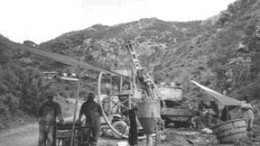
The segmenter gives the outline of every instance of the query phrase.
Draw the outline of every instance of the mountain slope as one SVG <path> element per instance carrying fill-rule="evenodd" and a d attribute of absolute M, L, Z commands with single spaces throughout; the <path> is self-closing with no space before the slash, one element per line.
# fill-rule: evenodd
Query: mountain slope
<path fill-rule="evenodd" d="M 235 93 L 243 86 L 253 84 L 259 77 L 259 69 L 258 65 L 259 61 L 259 39 L 255 35 L 259 29 L 259 0 L 239 0 L 234 3 L 229 5 L 228 9 L 213 17 L 204 21 L 182 22 L 167 22 L 159 20 L 155 18 L 145 19 L 129 23 L 110 26 L 96 25 L 81 31 L 67 33 L 57 38 L 45 43 L 41 44 L 40 48 L 45 49 L 75 57 L 90 63 L 109 69 L 112 67 L 130 66 L 130 61 L 127 52 L 124 47 L 124 42 L 130 39 L 135 40 L 138 54 L 142 64 L 154 73 L 155 81 L 160 82 L 182 82 L 187 90 L 186 93 L 191 92 L 189 79 L 193 79 L 211 87 L 220 92 L 225 92 L 229 94 Z M 253 97 L 259 95 L 250 91 Z M 250 51 L 242 54 L 241 50 Z"/>
<path fill-rule="evenodd" d="M 86 29 L 67 33 L 47 42 L 40 44 L 38 48 L 70 56 L 88 63 L 108 69 L 115 67 L 131 67 L 131 61 L 128 53 L 124 46 L 125 42 L 129 40 L 135 40 L 137 50 L 141 64 L 149 70 L 153 72 L 154 78 L 157 83 L 164 82 L 169 83 L 174 81 L 182 83 L 184 88 L 184 96 L 189 100 L 195 101 L 202 97 L 206 97 L 198 88 L 191 84 L 190 79 L 195 80 L 211 88 L 220 92 L 236 98 L 241 99 L 243 95 L 248 94 L 253 98 L 258 99 L 260 95 L 260 74 L 260 10 L 260 0 L 239 0 L 229 5 L 227 9 L 219 14 L 203 21 L 179 22 L 167 22 L 154 18 L 144 19 L 124 24 L 120 24 L 113 26 L 95 25 Z M 22 54 L 19 59 L 28 62 L 23 65 L 36 67 L 41 71 L 52 71 L 57 70 L 62 71 L 75 70 L 58 63 L 52 62 L 26 54 Z M 0 52 L 2 56 L 0 57 L 1 67 L 15 58 L 19 58 L 19 53 L 15 56 L 10 56 L 10 52 Z M 14 63 L 21 64 L 20 60 Z M 92 88 L 90 84 L 88 88 Z"/>

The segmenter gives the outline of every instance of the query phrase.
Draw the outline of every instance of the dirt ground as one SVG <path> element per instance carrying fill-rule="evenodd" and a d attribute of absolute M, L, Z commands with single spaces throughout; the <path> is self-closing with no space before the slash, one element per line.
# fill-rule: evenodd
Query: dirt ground
<path fill-rule="evenodd" d="M 189 128 L 167 128 L 161 135 L 161 141 L 160 145 L 157 145 L 158 146 L 259 146 L 260 144 L 260 126 L 255 125 L 255 127 L 253 131 L 254 135 L 254 138 L 250 139 L 246 138 L 237 140 L 234 144 L 220 144 L 216 137 L 212 132 L 212 134 L 208 134 L 201 131 L 201 129 L 197 130 Z M 127 145 L 123 145 L 127 143 L 127 140 L 123 139 L 115 139 L 102 136 L 104 137 L 100 137 L 98 146 L 119 146 L 119 143 L 125 143 L 121 145 L 123 146 L 129 146 Z M 145 139 L 138 142 L 138 146 L 146 146 L 146 141 Z M 155 145 L 155 144 L 152 146 L 157 146 Z"/>
<path fill-rule="evenodd" d="M 221 144 L 218 143 L 218 141 L 213 134 L 204 134 L 199 131 L 194 130 L 190 129 L 186 129 L 182 128 L 178 129 L 171 128 L 167 128 L 165 133 L 162 134 L 162 140 L 160 146 L 216 146 L 259 146 L 260 144 L 259 142 L 260 138 L 260 128 L 256 126 L 255 131 L 256 139 L 255 141 L 243 140 L 245 141 L 240 141 L 234 144 L 225 145 Z M 31 124 L 29 125 L 10 130 L 0 134 L 0 146 L 37 146 L 38 136 L 38 124 Z M 127 146 L 128 145 L 122 145 L 127 143 L 127 139 L 116 139 L 109 137 L 105 136 L 101 136 L 99 139 L 98 146 L 121 146 L 120 144 L 121 142 L 122 146 Z M 146 140 L 142 140 L 138 142 L 138 146 L 146 146 Z"/>
<path fill-rule="evenodd" d="M 254 130 L 254 139 L 252 140 L 244 139 L 246 140 L 240 140 L 234 144 L 224 145 L 219 143 L 214 134 L 210 134 L 202 133 L 201 130 L 196 130 L 188 128 L 178 128 L 178 129 L 171 127 L 167 128 L 161 135 L 161 142 L 160 146 L 217 146 L 260 146 L 260 126 L 255 125 Z M 33 123 L 27 125 L 14 128 L 0 133 L 0 146 L 37 146 L 38 136 L 38 123 Z M 127 146 L 127 139 L 117 139 L 107 136 L 101 136 L 98 142 L 98 146 Z M 146 146 L 146 139 L 138 141 L 138 146 Z M 71 120 L 73 117 L 69 117 L 64 120 Z"/>
<path fill-rule="evenodd" d="M 162 137 L 160 146 L 186 146 L 191 145 L 204 146 L 213 145 L 211 146 L 219 145 L 217 140 L 213 134 L 203 134 L 200 132 L 192 130 L 186 129 L 178 129 L 168 128 L 165 133 L 163 133 L 161 137 Z M 123 142 L 127 142 L 127 140 L 117 140 L 112 138 L 110 139 L 106 137 L 101 137 L 100 141 L 99 142 L 99 146 L 117 146 L 117 144 Z M 138 142 L 138 146 L 146 146 L 146 140 L 144 139 L 145 140 L 141 140 Z"/>

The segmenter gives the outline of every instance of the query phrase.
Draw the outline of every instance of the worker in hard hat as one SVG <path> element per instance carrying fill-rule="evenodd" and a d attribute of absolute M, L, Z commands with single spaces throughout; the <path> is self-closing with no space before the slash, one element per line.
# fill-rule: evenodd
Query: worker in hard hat
<path fill-rule="evenodd" d="M 82 105 L 80 109 L 79 117 L 78 121 L 81 121 L 82 115 L 84 114 L 86 118 L 85 124 L 83 132 L 83 137 L 84 143 L 88 144 L 86 145 L 89 146 L 95 146 L 97 145 L 100 129 L 100 118 L 102 114 L 102 110 L 100 105 L 94 101 L 95 96 L 94 93 L 89 93 L 87 97 L 87 101 L 85 101 Z"/>

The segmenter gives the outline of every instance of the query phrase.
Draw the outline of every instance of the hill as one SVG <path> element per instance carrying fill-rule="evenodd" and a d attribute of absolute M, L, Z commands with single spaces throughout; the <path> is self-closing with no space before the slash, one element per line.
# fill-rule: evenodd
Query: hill
<path fill-rule="evenodd" d="M 0 116 L 0 130 L 19 124 L 23 124 L 29 121 L 34 121 L 37 116 L 38 107 L 46 100 L 45 95 L 47 93 L 54 92 L 58 95 L 56 99 L 61 103 L 65 115 L 72 111 L 67 111 L 70 104 L 66 103 L 63 98 L 73 97 L 75 93 L 74 91 L 73 84 L 65 84 L 61 82 L 52 82 L 45 79 L 42 73 L 43 70 L 39 68 L 43 62 L 45 65 L 47 61 L 47 63 L 52 64 L 53 62 L 47 60 L 30 54 L 28 53 L 17 50 L 14 51 L 12 47 L 14 46 L 19 47 L 23 44 L 18 44 L 13 42 L 2 36 L 0 36 Z M 5 45 L 7 44 L 13 44 L 11 45 Z"/>
<path fill-rule="evenodd" d="M 190 84 L 189 80 L 193 79 L 222 93 L 224 92 L 231 96 L 239 98 L 245 94 L 249 94 L 254 98 L 258 98 L 259 94 L 259 28 L 259 0 L 239 0 L 234 3 L 229 5 L 228 9 L 213 17 L 203 21 L 181 22 L 166 22 L 156 18 L 144 19 L 124 24 L 120 24 L 112 26 L 95 25 L 84 30 L 70 32 L 62 35 L 54 39 L 39 45 L 40 48 L 75 57 L 90 63 L 109 69 L 113 67 L 130 66 L 130 61 L 127 52 L 124 47 L 124 42 L 130 39 L 135 40 L 138 54 L 142 64 L 148 69 L 154 72 L 155 82 L 170 82 L 174 81 L 183 83 L 187 99 L 192 95 L 201 96 L 200 93 L 194 94 L 197 90 Z"/>
<path fill-rule="evenodd" d="M 109 69 L 116 67 L 130 67 L 131 63 L 127 51 L 124 47 L 125 42 L 129 40 L 135 40 L 137 50 L 141 64 L 149 70 L 153 72 L 154 78 L 157 83 L 164 82 L 168 83 L 172 82 L 179 82 L 183 84 L 185 98 L 189 101 L 196 101 L 202 97 L 207 97 L 199 89 L 190 83 L 191 79 L 220 92 L 239 99 L 245 94 L 249 95 L 254 99 L 259 99 L 260 95 L 260 51 L 260 0 L 239 0 L 229 5 L 227 9 L 219 14 L 203 21 L 180 22 L 168 22 L 160 20 L 156 18 L 142 19 L 132 22 L 113 26 L 95 25 L 86 29 L 67 33 L 37 46 L 40 49 L 46 50 L 73 57 L 97 66 Z M 0 84 L 1 96 L 4 96 L 0 102 L 2 108 L 0 112 L 4 113 L 7 108 L 10 114 L 13 109 L 17 109 L 16 106 L 21 106 L 20 102 L 31 102 L 26 99 L 19 100 L 13 97 L 21 96 L 30 93 L 30 96 L 35 96 L 39 89 L 34 89 L 33 91 L 21 90 L 21 87 L 36 84 L 40 84 L 38 80 L 38 72 L 45 71 L 72 71 L 75 69 L 26 53 L 14 52 L 4 47 L 1 43 L 4 39 L 0 39 L 0 48 L 1 78 Z M 9 84 L 13 86 L 15 82 L 19 85 L 11 88 L 6 87 Z M 85 85 L 89 88 L 94 85 Z M 69 85 L 64 89 L 71 88 Z M 21 111 L 26 111 L 28 107 Z"/>

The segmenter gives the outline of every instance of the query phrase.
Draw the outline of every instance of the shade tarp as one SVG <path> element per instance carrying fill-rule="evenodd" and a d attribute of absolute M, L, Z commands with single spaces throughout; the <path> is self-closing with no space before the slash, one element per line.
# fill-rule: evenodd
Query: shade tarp
<path fill-rule="evenodd" d="M 191 82 L 198 86 L 205 91 L 206 91 L 206 93 L 212 96 L 217 100 L 226 106 L 240 106 L 240 101 L 233 98 L 231 98 L 222 94 L 211 89 L 196 82 L 192 80 L 191 81 Z"/>

